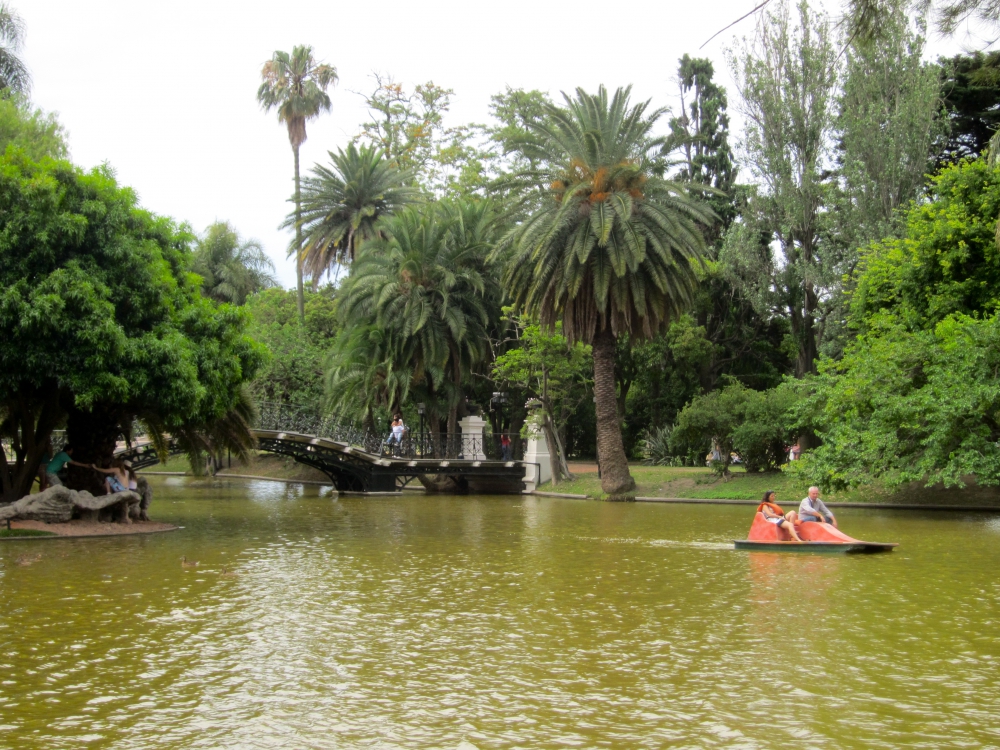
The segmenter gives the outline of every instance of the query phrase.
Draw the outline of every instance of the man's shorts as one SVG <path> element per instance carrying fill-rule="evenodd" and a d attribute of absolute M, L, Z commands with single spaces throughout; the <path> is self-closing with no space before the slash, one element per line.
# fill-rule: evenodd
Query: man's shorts
<path fill-rule="evenodd" d="M 46 476 L 47 480 L 49 486 L 62 486 L 63 483 L 58 475 L 54 473 L 46 472 Z"/>

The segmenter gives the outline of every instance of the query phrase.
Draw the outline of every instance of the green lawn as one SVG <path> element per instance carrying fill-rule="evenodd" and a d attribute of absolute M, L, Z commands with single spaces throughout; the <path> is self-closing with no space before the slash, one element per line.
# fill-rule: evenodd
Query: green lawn
<path fill-rule="evenodd" d="M 748 474 L 738 467 L 733 469 L 731 478 L 724 481 L 707 469 L 699 468 L 659 467 L 634 464 L 629 468 L 637 484 L 636 496 L 709 499 L 760 500 L 766 490 L 775 490 L 779 504 L 792 508 L 807 494 L 808 482 L 785 472 Z M 834 502 L 858 502 L 907 503 L 958 505 L 1000 505 L 1000 492 L 994 487 L 970 487 L 963 489 L 926 488 L 916 484 L 891 492 L 880 486 L 869 486 L 838 492 L 822 488 L 824 499 Z M 597 473 L 580 473 L 574 481 L 553 485 L 549 483 L 539 487 L 539 491 L 583 494 L 597 498 L 603 495 Z"/>
<path fill-rule="evenodd" d="M 27 537 L 32 537 L 55 536 L 53 532 L 31 529 L 20 529 L 14 528 L 10 529 L 4 528 L 0 528 L 0 538 Z"/>
<path fill-rule="evenodd" d="M 779 501 L 792 502 L 806 495 L 806 487 L 799 487 L 800 482 L 780 472 L 767 474 L 748 475 L 740 469 L 736 469 L 729 481 L 722 481 L 709 470 L 701 468 L 631 465 L 630 470 L 637 483 L 636 494 L 640 496 L 733 499 L 750 500 L 760 498 L 765 490 L 772 489 L 778 493 Z M 597 497 L 601 496 L 600 482 L 596 473 L 578 474 L 576 480 L 556 486 L 548 484 L 538 489 L 544 491 L 563 492 Z"/>

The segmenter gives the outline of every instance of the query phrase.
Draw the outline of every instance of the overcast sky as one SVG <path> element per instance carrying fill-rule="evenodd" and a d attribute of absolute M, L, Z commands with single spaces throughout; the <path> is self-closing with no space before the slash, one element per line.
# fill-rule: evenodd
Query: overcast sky
<path fill-rule="evenodd" d="M 181 0 L 165 3 L 107 0 L 11 0 L 28 25 L 24 57 L 33 75 L 33 103 L 57 114 L 68 131 L 72 160 L 86 168 L 108 161 L 121 182 L 136 189 L 145 208 L 188 222 L 199 232 L 215 220 L 229 220 L 243 236 L 262 240 L 285 286 L 294 284 L 294 268 L 285 253 L 289 237 L 277 228 L 289 209 L 293 164 L 286 131 L 273 113 L 263 114 L 255 100 L 262 64 L 276 49 L 289 50 L 296 44 L 311 44 L 318 58 L 337 67 L 341 81 L 331 92 L 333 111 L 308 124 L 308 139 L 302 150 L 302 172 L 356 134 L 366 114 L 357 92 L 373 89 L 372 71 L 386 72 L 408 86 L 429 80 L 456 91 L 447 124 L 487 121 L 489 96 L 508 87 L 551 91 L 633 84 L 636 98 L 652 98 L 657 105 L 676 105 L 676 62 L 685 52 L 711 58 L 736 107 L 723 52 L 736 36 L 753 32 L 751 19 L 697 50 L 714 33 L 751 9 L 758 0 L 701 0 L 694 2 L 508 0 L 503 3 L 472 3 L 453 0 L 354 2 L 287 1 L 280 3 Z M 933 39 L 928 52 L 953 54 L 961 46 L 958 41 Z"/>

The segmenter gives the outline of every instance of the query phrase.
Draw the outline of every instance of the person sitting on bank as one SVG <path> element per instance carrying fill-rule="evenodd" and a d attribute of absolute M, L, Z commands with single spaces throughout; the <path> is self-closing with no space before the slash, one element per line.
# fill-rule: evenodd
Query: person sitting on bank
<path fill-rule="evenodd" d="M 820 498 L 820 489 L 816 486 L 811 486 L 808 491 L 808 496 L 801 501 L 798 514 L 800 521 L 804 522 L 808 521 L 813 522 L 825 522 L 830 524 L 837 528 L 837 522 L 834 515 Z"/>
<path fill-rule="evenodd" d="M 64 485 L 59 475 L 68 463 L 76 466 L 86 467 L 88 465 L 72 460 L 73 446 L 67 445 L 53 457 L 46 467 L 46 480 L 48 486 Z"/>
<path fill-rule="evenodd" d="M 776 525 L 787 530 L 794 541 L 798 542 L 802 542 L 795 528 L 795 524 L 798 519 L 795 511 L 790 511 L 786 514 L 776 503 L 776 491 L 765 491 L 762 502 L 758 507 L 756 511 L 761 513 L 768 522 Z"/>
<path fill-rule="evenodd" d="M 112 467 L 108 469 L 101 468 L 91 464 L 91 468 L 98 472 L 108 475 L 105 480 L 109 491 L 107 494 L 111 494 L 128 490 L 129 486 L 129 480 L 124 467 L 124 462 L 120 460 L 116 460 L 112 462 Z"/>

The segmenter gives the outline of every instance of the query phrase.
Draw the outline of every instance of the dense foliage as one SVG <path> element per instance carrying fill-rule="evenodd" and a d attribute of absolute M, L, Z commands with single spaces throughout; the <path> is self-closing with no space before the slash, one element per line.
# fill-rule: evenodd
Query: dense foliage
<path fill-rule="evenodd" d="M 994 233 L 1000 200 L 1000 175 L 982 159 L 949 166 L 932 180 L 928 201 L 914 206 L 908 214 L 906 237 L 875 244 L 862 255 L 851 305 L 851 322 L 860 333 L 839 361 L 824 362 L 809 399 L 800 407 L 803 417 L 823 439 L 823 445 L 808 457 L 804 465 L 833 485 L 854 485 L 878 479 L 893 487 L 910 480 L 954 486 L 972 474 L 980 484 L 1000 484 L 998 440 L 1000 416 L 996 311 L 1000 300 L 1000 262 Z"/>
<path fill-rule="evenodd" d="M 118 186 L 110 172 L 101 169 L 85 173 L 66 162 L 46 160 L 36 163 L 20 152 L 10 151 L 0 161 L 0 214 L 4 219 L 0 243 L 0 411 L 3 435 L 14 440 L 15 465 L 0 464 L 4 497 L 10 500 L 27 492 L 51 430 L 65 419 L 82 461 L 107 460 L 119 434 L 129 434 L 134 417 L 144 421 L 157 432 L 167 431 L 189 439 L 193 450 L 210 446 L 196 440 L 197 433 L 211 432 L 220 421 L 245 415 L 240 385 L 253 377 L 265 354 L 244 333 L 246 315 L 232 306 L 216 306 L 201 296 L 199 277 L 189 273 L 191 235 L 182 227 L 138 208 L 134 192 Z"/>

